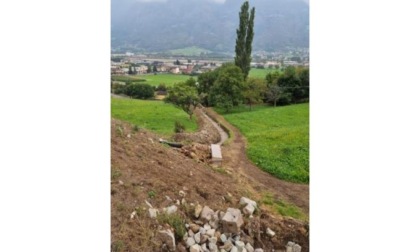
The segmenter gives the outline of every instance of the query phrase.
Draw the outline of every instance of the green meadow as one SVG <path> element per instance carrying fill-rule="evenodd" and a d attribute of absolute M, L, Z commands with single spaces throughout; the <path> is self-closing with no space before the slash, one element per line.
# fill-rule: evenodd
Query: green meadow
<path fill-rule="evenodd" d="M 231 112 L 227 114 L 223 112 L 225 110 L 216 108 L 216 111 L 221 114 L 232 124 L 239 129 L 246 138 L 248 143 L 247 148 L 247 155 L 257 166 L 271 174 L 281 179 L 301 183 L 309 183 L 309 103 L 278 107 L 264 106 L 266 105 L 255 106 L 251 112 L 246 106 L 236 108 Z"/>
<path fill-rule="evenodd" d="M 175 74 L 146 74 L 148 75 L 144 75 L 122 76 L 111 76 L 112 80 L 117 81 L 121 81 L 125 82 L 129 81 L 134 82 L 138 81 L 140 83 L 145 83 L 153 86 L 157 86 L 160 84 L 164 84 L 168 87 L 172 86 L 176 83 L 185 81 L 191 77 L 191 76 L 187 75 Z"/>
<path fill-rule="evenodd" d="M 168 137 L 174 133 L 174 127 L 175 121 L 179 121 L 186 126 L 186 131 L 191 132 L 196 131 L 198 127 L 194 116 L 190 122 L 188 115 L 182 110 L 175 107 L 171 104 L 168 104 L 161 101 L 155 101 L 130 99 L 111 98 L 111 117 L 128 122 L 141 128 L 145 128 Z"/>
<path fill-rule="evenodd" d="M 249 77 L 264 79 L 265 79 L 266 75 L 271 72 L 279 71 L 281 74 L 281 70 L 278 70 L 274 68 L 270 69 L 270 68 L 263 69 L 251 68 L 250 72 L 249 73 Z"/>

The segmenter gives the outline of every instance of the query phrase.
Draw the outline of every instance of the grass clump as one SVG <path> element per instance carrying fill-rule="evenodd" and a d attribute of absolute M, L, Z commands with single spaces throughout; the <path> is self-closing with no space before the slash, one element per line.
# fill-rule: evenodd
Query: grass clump
<path fill-rule="evenodd" d="M 183 133 L 185 130 L 185 125 L 182 123 L 178 121 L 175 121 L 174 130 L 175 133 Z"/>
<path fill-rule="evenodd" d="M 283 216 L 287 216 L 302 220 L 307 220 L 307 216 L 297 207 L 291 204 L 285 202 L 279 199 L 274 199 L 274 197 L 270 194 L 265 194 L 262 200 L 262 203 L 269 206 L 273 207 L 276 211 L 278 213 L 282 215 Z"/>
<path fill-rule="evenodd" d="M 161 225 L 166 224 L 170 225 L 174 230 L 176 240 L 182 240 L 183 237 L 186 232 L 185 224 L 185 220 L 178 214 L 168 214 L 164 213 L 158 215 L 157 218 L 158 221 Z"/>

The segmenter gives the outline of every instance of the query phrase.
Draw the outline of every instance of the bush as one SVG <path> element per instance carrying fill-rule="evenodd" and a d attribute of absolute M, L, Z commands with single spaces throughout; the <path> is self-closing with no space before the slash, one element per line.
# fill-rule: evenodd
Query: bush
<path fill-rule="evenodd" d="M 185 131 L 185 125 L 178 121 L 175 121 L 175 127 L 174 129 L 175 133 L 181 133 Z"/>
<path fill-rule="evenodd" d="M 134 83 L 135 84 L 130 84 L 126 86 L 125 90 L 125 94 L 134 98 L 141 99 L 148 99 L 154 97 L 154 88 L 150 85 L 146 84 L 142 84 Z"/>

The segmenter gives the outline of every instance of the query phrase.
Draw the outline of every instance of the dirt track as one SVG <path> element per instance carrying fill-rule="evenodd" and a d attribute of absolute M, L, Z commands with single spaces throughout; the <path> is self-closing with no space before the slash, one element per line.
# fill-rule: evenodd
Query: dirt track
<path fill-rule="evenodd" d="M 270 192 L 276 197 L 291 203 L 299 207 L 307 214 L 309 214 L 309 186 L 304 184 L 298 184 L 280 180 L 263 171 L 252 163 L 246 156 L 246 140 L 239 131 L 239 130 L 227 122 L 223 117 L 216 113 L 211 108 L 207 108 L 206 113 L 230 130 L 231 140 L 227 142 L 222 146 L 223 160 L 223 167 L 227 167 L 235 174 L 237 174 L 237 180 L 240 184 L 247 185 L 247 190 L 260 195 L 264 193 Z"/>

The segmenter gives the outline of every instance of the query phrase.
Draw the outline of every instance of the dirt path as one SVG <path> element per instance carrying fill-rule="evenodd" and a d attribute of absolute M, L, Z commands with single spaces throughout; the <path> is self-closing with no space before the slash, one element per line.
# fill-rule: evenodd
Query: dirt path
<path fill-rule="evenodd" d="M 261 196 L 265 193 L 270 192 L 276 197 L 300 207 L 306 214 L 309 214 L 309 186 L 304 184 L 298 184 L 280 180 L 263 171 L 252 163 L 246 156 L 246 140 L 239 131 L 239 130 L 226 121 L 225 119 L 210 108 L 206 108 L 206 113 L 230 130 L 231 140 L 222 145 L 223 165 L 225 167 L 229 167 L 233 173 L 237 175 L 237 182 L 243 184 L 244 186 L 248 185 L 246 189 Z"/>

